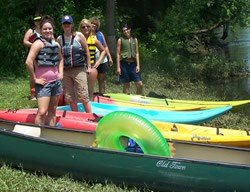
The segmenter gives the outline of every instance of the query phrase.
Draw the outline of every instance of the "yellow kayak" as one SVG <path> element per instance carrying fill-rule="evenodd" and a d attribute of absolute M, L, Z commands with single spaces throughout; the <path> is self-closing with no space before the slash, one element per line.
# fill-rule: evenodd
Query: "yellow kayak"
<path fill-rule="evenodd" d="M 115 104 L 113 105 L 123 106 L 140 108 L 158 110 L 163 110 L 182 111 L 201 110 L 209 109 L 213 108 L 224 107 L 223 105 L 201 105 L 197 104 L 179 105 L 172 105 L 174 104 L 169 105 L 165 105 L 149 104 L 133 102 L 124 100 L 114 99 L 108 97 L 96 95 L 94 97 L 94 102 L 109 104 Z"/>
<path fill-rule="evenodd" d="M 219 128 L 203 126 L 200 126 L 184 124 L 167 123 L 155 121 L 150 121 L 158 128 L 165 138 L 170 139 L 177 140 L 190 141 L 204 143 L 216 144 L 232 146 L 243 147 L 250 148 L 250 128 L 248 131 L 242 130 L 231 129 L 223 128 Z"/>
<path fill-rule="evenodd" d="M 207 108 L 205 109 L 228 105 L 232 106 L 232 110 L 230 111 L 237 111 L 244 107 L 249 106 L 250 106 L 250 100 L 245 100 L 225 101 L 212 101 L 192 100 L 182 100 L 165 98 L 165 99 L 160 98 L 156 98 L 131 94 L 129 95 L 121 93 L 108 93 L 104 95 L 107 96 L 113 99 L 127 101 L 127 102 L 138 103 L 155 105 L 166 106 L 176 106 L 174 107 L 181 106 L 185 106 L 196 105 Z"/>

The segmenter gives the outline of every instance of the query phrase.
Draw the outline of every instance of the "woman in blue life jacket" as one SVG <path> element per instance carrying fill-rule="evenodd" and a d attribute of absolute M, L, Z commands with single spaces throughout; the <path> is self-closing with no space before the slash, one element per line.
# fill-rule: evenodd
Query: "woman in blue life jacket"
<path fill-rule="evenodd" d="M 62 48 L 62 52 L 64 60 L 64 76 L 63 80 L 64 96 L 66 104 L 70 104 L 72 111 L 78 111 L 77 102 L 81 102 L 85 108 L 85 112 L 91 113 L 91 106 L 89 100 L 88 85 L 87 78 L 87 74 L 91 73 L 90 58 L 89 50 L 87 44 L 86 39 L 82 33 L 73 31 L 73 25 L 74 25 L 72 17 L 68 15 L 61 17 L 61 23 L 63 31 L 63 34 L 58 37 L 57 39 L 60 44 Z"/>
<path fill-rule="evenodd" d="M 143 89 L 143 85 L 140 74 L 140 68 L 139 51 L 138 42 L 137 38 L 132 37 L 131 34 L 131 29 L 128 24 L 124 24 L 121 28 L 122 32 L 122 37 L 120 37 L 117 41 L 117 48 L 116 52 L 117 58 L 117 72 L 119 76 L 120 80 L 120 81 L 123 85 L 123 93 L 128 94 L 130 94 L 130 82 L 133 81 L 135 82 L 136 90 L 136 94 L 141 95 L 142 95 Z"/>
<path fill-rule="evenodd" d="M 49 16 L 43 16 L 40 22 L 40 28 L 42 37 L 37 38 L 33 43 L 30 48 L 29 53 L 26 60 L 26 66 L 28 70 L 30 77 L 34 81 L 35 85 L 35 89 L 38 107 L 37 114 L 35 120 L 35 124 L 55 126 L 56 122 L 56 108 L 58 104 L 59 97 L 62 92 L 62 88 L 61 81 L 63 77 L 63 60 L 61 52 L 61 48 L 59 44 L 55 42 L 53 34 L 54 30 L 54 24 L 53 19 Z"/>
<path fill-rule="evenodd" d="M 33 19 L 34 25 L 33 27 L 28 29 L 25 34 L 23 39 L 23 43 L 26 47 L 30 48 L 33 42 L 36 38 L 40 36 L 40 23 L 42 16 L 41 18 L 40 14 L 36 14 Z M 30 94 L 29 99 L 33 101 L 37 100 L 36 99 L 35 94 L 35 85 L 31 78 L 29 81 L 30 83 Z"/>
<path fill-rule="evenodd" d="M 106 40 L 103 34 L 99 29 L 100 29 L 100 20 L 96 17 L 92 17 L 88 20 L 91 22 L 92 28 L 92 35 L 94 35 L 101 43 L 105 49 L 106 53 L 106 55 L 99 66 L 97 68 L 98 73 L 97 77 L 99 89 L 99 93 L 104 94 L 105 92 L 105 86 L 106 74 L 110 66 L 111 67 L 113 65 L 113 61 L 110 53 L 109 48 L 106 42 Z M 96 60 L 98 60 L 100 53 L 98 49 L 96 51 Z"/>
<path fill-rule="evenodd" d="M 91 100 L 93 100 L 94 94 L 94 87 L 97 77 L 97 69 L 99 65 L 100 65 L 106 54 L 105 48 L 102 45 L 95 37 L 96 36 L 92 35 L 91 22 L 87 19 L 82 19 L 79 25 L 79 30 L 85 37 L 86 38 L 89 49 L 90 55 L 91 71 L 88 75 L 88 84 L 89 96 Z M 100 52 L 100 57 L 97 59 L 96 60 L 95 53 L 96 55 L 96 50 L 97 48 Z"/>

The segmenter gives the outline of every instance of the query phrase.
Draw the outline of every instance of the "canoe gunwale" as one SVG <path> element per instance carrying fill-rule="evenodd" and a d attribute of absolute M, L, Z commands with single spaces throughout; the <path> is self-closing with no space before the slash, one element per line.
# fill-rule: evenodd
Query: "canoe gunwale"
<path fill-rule="evenodd" d="M 13 137 L 14 137 L 25 140 L 36 142 L 63 147 L 71 148 L 81 150 L 83 150 L 101 152 L 108 153 L 125 156 L 141 157 L 145 157 L 160 160 L 164 160 L 183 161 L 200 163 L 202 164 L 231 166 L 232 167 L 241 167 L 246 168 L 246 167 L 250 169 L 250 164 L 239 164 L 226 162 L 208 161 L 201 160 L 197 159 L 193 159 L 180 157 L 167 157 L 147 154 L 130 152 L 122 152 L 114 150 L 94 147 L 90 146 L 86 146 L 57 140 L 49 139 L 50 138 L 36 137 L 27 135 L 20 133 L 14 132 L 8 129 L 0 127 L 0 134 L 7 135 Z M 35 127 L 43 129 L 52 129 L 50 130 L 56 129 L 68 132 L 74 132 L 91 134 L 95 135 L 95 132 L 80 130 L 76 130 L 66 129 L 58 127 L 44 126 L 40 126 L 36 125 Z M 213 144 L 209 144 L 209 147 L 214 148 L 220 149 L 238 150 L 245 151 L 250 153 L 250 149 L 249 148 L 245 148 L 230 146 L 225 146 Z M 173 139 L 167 141 L 173 143 L 186 144 L 192 146 L 208 146 L 208 144 L 188 141 L 172 140 Z M 31 124 L 27 123 L 17 123 L 15 124 L 23 125 L 32 126 Z M 11 121 L 7 121 L 7 123 L 12 123 Z"/>

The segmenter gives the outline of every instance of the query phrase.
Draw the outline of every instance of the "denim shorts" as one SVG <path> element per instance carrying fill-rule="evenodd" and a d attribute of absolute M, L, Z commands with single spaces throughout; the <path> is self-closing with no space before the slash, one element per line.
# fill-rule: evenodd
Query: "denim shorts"
<path fill-rule="evenodd" d="M 62 84 L 60 80 L 55 80 L 57 81 L 50 82 L 43 86 L 44 85 L 37 84 L 35 85 L 36 95 L 37 98 L 41 97 L 45 97 L 58 96 L 62 94 Z"/>
<path fill-rule="evenodd" d="M 120 65 L 121 70 L 121 74 L 119 78 L 120 82 L 123 83 L 128 83 L 132 81 L 136 82 L 141 81 L 141 78 L 140 73 L 136 73 L 136 64 L 135 62 L 131 63 L 125 62 L 121 62 Z"/>
<path fill-rule="evenodd" d="M 108 72 L 109 68 L 108 66 L 108 62 L 106 62 L 101 64 L 97 67 L 98 74 L 99 73 L 104 73 Z"/>

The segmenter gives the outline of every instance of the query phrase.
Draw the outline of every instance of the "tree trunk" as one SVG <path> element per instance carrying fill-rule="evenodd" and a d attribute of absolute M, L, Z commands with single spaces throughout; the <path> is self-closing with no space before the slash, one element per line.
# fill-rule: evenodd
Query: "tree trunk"
<path fill-rule="evenodd" d="M 110 52 L 113 58 L 114 57 L 116 56 L 116 45 L 115 28 L 115 5 L 116 1 L 114 0 L 106 0 L 106 30 L 107 38 L 106 36 L 107 43 L 109 47 Z"/>

